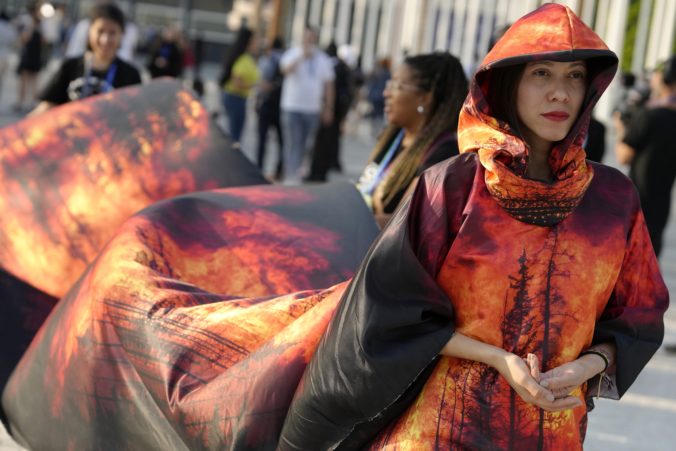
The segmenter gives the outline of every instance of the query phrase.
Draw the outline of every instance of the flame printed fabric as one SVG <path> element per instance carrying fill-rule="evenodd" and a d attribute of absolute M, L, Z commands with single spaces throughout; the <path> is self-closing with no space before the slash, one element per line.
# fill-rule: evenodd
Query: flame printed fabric
<path fill-rule="evenodd" d="M 521 221 L 544 226 L 551 226 L 566 218 L 580 204 L 593 176 L 593 171 L 586 162 L 582 145 L 585 139 L 593 107 L 612 80 L 617 68 L 617 57 L 606 46 L 601 39 L 568 8 L 557 4 L 548 4 L 523 17 L 512 26 L 486 56 L 471 83 L 470 92 L 461 112 L 459 122 L 459 152 L 477 152 L 486 171 L 486 184 L 495 201 L 512 216 Z M 507 123 L 492 117 L 486 94 L 495 68 L 527 63 L 538 60 L 572 61 L 586 60 L 590 79 L 585 100 L 577 120 L 566 138 L 553 147 L 549 160 L 555 180 L 552 184 L 525 179 L 528 157 L 528 148 Z"/>
<path fill-rule="evenodd" d="M 58 299 L 53 297 L 0 269 L 0 344 L 0 391 L 4 386 L 11 373 L 40 327 L 56 304 Z M 2 413 L 0 408 L 0 418 Z"/>
<path fill-rule="evenodd" d="M 13 374 L 2 397 L 12 434 L 30 449 L 274 449 L 290 402 L 303 372 L 345 288 L 344 280 L 352 276 L 378 231 L 372 215 L 353 186 L 346 184 L 295 188 L 269 186 L 236 188 L 191 194 L 157 203 L 125 222 L 85 274 L 55 308 Z"/>
<path fill-rule="evenodd" d="M 585 407 L 551 415 L 524 403 L 494 371 L 480 364 L 437 356 L 455 330 L 521 355 L 538 354 L 545 370 L 573 359 L 592 343 L 614 340 L 618 348 L 617 363 L 605 396 L 621 396 L 660 344 L 663 332 L 662 316 L 668 302 L 633 186 L 620 172 L 595 164 L 595 176 L 580 206 L 556 227 L 542 227 L 515 220 L 495 203 L 485 185 L 485 171 L 475 154 L 463 154 L 424 173 L 413 193 L 372 246 L 351 284 L 339 282 L 350 276 L 377 232 L 371 214 L 353 187 L 251 187 L 193 194 L 158 203 L 127 221 L 71 291 L 57 305 L 12 376 L 2 398 L 13 435 L 31 449 L 361 449 L 504 449 L 511 448 L 580 449 L 586 428 Z M 584 387 L 574 393 L 581 398 L 590 392 Z"/>
<path fill-rule="evenodd" d="M 536 353 L 545 371 L 573 360 L 589 345 L 612 340 L 618 348 L 617 363 L 601 395 L 617 398 L 624 393 L 661 343 L 668 295 L 651 248 L 637 197 L 630 181 L 616 170 L 584 161 L 583 143 L 591 110 L 615 72 L 618 58 L 565 6 L 549 4 L 517 21 L 488 55 L 475 78 L 459 119 L 460 156 L 429 170 L 423 176 L 410 202 L 401 208 L 379 238 L 354 279 L 305 374 L 288 415 L 279 445 L 282 450 L 321 449 L 556 449 L 582 449 L 586 428 L 586 407 L 549 414 L 523 402 L 494 369 L 465 360 L 437 357 L 454 330 L 522 356 Z M 549 162 L 556 180 L 550 185 L 525 179 L 529 149 L 508 125 L 492 117 L 485 95 L 494 68 L 540 59 L 587 60 L 591 82 L 579 117 L 566 138 L 552 149 Z M 589 392 L 584 385 L 573 393 L 583 400 Z"/>
<path fill-rule="evenodd" d="M 162 199 L 197 190 L 267 183 L 257 169 L 239 152 L 229 148 L 229 143 L 211 122 L 208 113 L 191 93 L 181 88 L 180 82 L 163 80 L 68 104 L 0 130 L 0 279 L 0 328 L 3 346 L 0 351 L 0 388 L 57 300 L 73 285 L 123 221 L 139 210 Z"/>
<path fill-rule="evenodd" d="M 662 316 L 668 304 L 668 294 L 659 271 L 632 183 L 615 169 L 592 163 L 595 176 L 577 208 L 556 226 L 544 227 L 517 220 L 496 203 L 485 183 L 486 172 L 477 155 L 469 152 L 432 168 L 422 177 L 409 203 L 403 206 L 377 240 L 345 294 L 301 382 L 286 419 L 279 447 L 284 450 L 341 449 L 455 450 L 460 449 L 582 449 L 585 434 L 587 407 L 551 414 L 524 402 L 495 370 L 483 364 L 437 355 L 455 331 L 520 355 L 537 354 L 545 371 L 575 359 L 593 343 L 612 341 L 617 345 L 617 362 L 601 394 L 616 399 L 624 393 L 659 346 L 663 336 Z M 594 394 L 584 386 L 572 392 L 581 399 Z"/>
<path fill-rule="evenodd" d="M 528 155 L 522 143 L 488 116 L 466 116 L 460 130 L 461 147 L 472 150 L 427 170 L 369 250 L 351 282 L 347 283 L 377 233 L 373 219 L 354 187 L 249 187 L 194 194 L 160 202 L 126 221 L 48 318 L 10 379 L 2 399 L 12 434 L 31 449 L 227 449 L 244 450 L 391 449 L 581 449 L 586 429 L 586 407 L 550 414 L 523 402 L 495 371 L 483 365 L 438 355 L 455 331 L 519 354 L 536 353 L 544 371 L 573 360 L 592 343 L 615 341 L 618 359 L 602 395 L 621 397 L 661 343 L 668 296 L 651 247 L 635 190 L 628 179 L 610 167 L 582 162 L 577 142 L 584 136 L 584 118 L 552 155 L 557 180 L 549 191 L 527 187 L 514 193 Z M 502 188 L 520 204 L 526 195 L 554 196 L 557 187 L 564 191 L 562 199 L 576 199 L 576 206 L 555 220 L 557 210 L 537 213 L 548 220 L 533 220 L 524 208 L 506 209 L 494 193 Z M 537 28 L 536 16 L 551 30 L 555 15 L 564 15 L 574 25 L 567 8 L 547 6 L 527 18 L 528 29 Z M 545 50 L 562 47 L 543 38 L 534 41 Z M 552 42 L 572 36 L 553 27 Z M 583 399 L 590 391 L 584 385 L 573 393 Z M 584 31 L 577 30 L 574 42 L 584 42 Z"/>
<path fill-rule="evenodd" d="M 157 81 L 144 86 L 126 88 L 106 95 L 67 104 L 45 114 L 24 120 L 0 131 L 0 212 L 0 260 L 5 270 L 54 297 L 62 297 L 73 284 L 120 224 L 132 214 L 158 200 L 198 190 L 267 183 L 260 173 L 240 152 L 231 150 L 227 141 L 211 122 L 208 113 L 195 97 L 174 81 Z"/>

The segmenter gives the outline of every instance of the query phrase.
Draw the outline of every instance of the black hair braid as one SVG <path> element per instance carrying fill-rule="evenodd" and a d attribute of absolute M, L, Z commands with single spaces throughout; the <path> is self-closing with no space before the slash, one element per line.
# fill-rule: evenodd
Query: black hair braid
<path fill-rule="evenodd" d="M 406 58 L 405 63 L 414 71 L 419 87 L 424 90 L 432 93 L 432 99 L 428 120 L 409 149 L 394 163 L 391 172 L 392 176 L 385 182 L 384 193 L 384 204 L 391 202 L 402 189 L 406 189 L 415 177 L 428 149 L 441 134 L 447 131 L 455 131 L 457 127 L 459 114 L 468 90 L 468 82 L 460 62 L 456 57 L 446 52 L 437 52 L 429 54 L 418 55 Z M 385 132 L 379 143 L 383 147 L 390 140 L 396 131 L 395 126 Z"/>

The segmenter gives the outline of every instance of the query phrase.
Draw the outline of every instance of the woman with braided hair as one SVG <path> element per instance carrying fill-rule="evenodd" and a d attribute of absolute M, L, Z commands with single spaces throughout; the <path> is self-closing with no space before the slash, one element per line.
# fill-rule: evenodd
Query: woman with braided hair
<path fill-rule="evenodd" d="M 413 189 L 417 179 L 424 170 L 437 163 L 458 154 L 456 129 L 461 106 L 466 96 L 468 84 L 459 59 L 448 53 L 438 52 L 407 57 L 395 71 L 385 88 L 385 111 L 389 125 L 382 133 L 358 182 L 357 186 L 381 226 L 385 224 L 407 191 Z"/>

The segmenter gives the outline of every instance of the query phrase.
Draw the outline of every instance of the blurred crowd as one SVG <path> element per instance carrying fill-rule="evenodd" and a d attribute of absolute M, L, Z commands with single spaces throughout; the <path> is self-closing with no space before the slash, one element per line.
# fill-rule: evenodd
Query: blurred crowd
<path fill-rule="evenodd" d="M 332 42 L 325 48 L 319 48 L 317 30 L 307 27 L 300 42 L 287 45 L 279 36 L 269 41 L 243 25 L 223 54 L 220 76 L 218 80 L 227 131 L 236 147 L 240 145 L 247 121 L 255 121 L 255 160 L 260 169 L 265 169 L 269 141 L 276 141 L 276 153 L 268 179 L 291 185 L 327 181 L 330 171 L 342 171 L 340 151 L 342 133 L 364 123 L 369 123 L 376 160 L 383 158 L 381 151 L 395 145 L 404 147 L 413 144 L 397 142 L 396 133 L 388 135 L 388 124 L 401 129 L 411 128 L 407 136 L 415 136 L 428 126 L 427 122 L 412 126 L 413 119 L 432 118 L 423 103 L 407 99 L 406 112 L 398 112 L 397 99 L 408 91 L 423 92 L 432 88 L 420 86 L 421 70 L 392 79 L 394 70 L 387 58 L 380 59 L 368 74 L 364 73 L 359 55 L 353 46 Z M 62 103 L 157 77 L 184 78 L 200 97 L 205 93 L 201 70 L 204 59 L 204 42 L 199 36 L 189 39 L 178 26 L 140 27 L 127 19 L 112 2 L 100 2 L 87 18 L 71 23 L 63 5 L 34 3 L 14 18 L 0 11 L 0 78 L 15 75 L 20 83 L 12 107 L 16 113 L 35 114 Z M 607 147 L 606 136 L 615 136 L 617 162 L 630 167 L 629 175 L 638 187 L 656 253 L 660 252 L 671 201 L 670 195 L 676 173 L 676 155 L 671 145 L 676 139 L 676 69 L 673 57 L 653 71 L 642 74 L 623 73 L 620 93 L 615 103 L 613 121 L 605 125 L 593 117 L 585 144 L 588 159 L 602 162 Z M 50 60 L 59 62 L 59 67 L 38 92 L 37 77 Z M 19 56 L 15 74 L 10 74 L 10 57 L 14 52 Z M 462 97 L 466 94 L 466 80 L 456 86 Z M 491 41 L 495 42 L 507 27 L 499 27 Z M 400 81 L 407 77 L 418 80 L 407 86 Z"/>
<path fill-rule="evenodd" d="M 77 58 L 89 52 L 95 52 L 97 43 L 92 40 L 93 11 L 80 20 L 73 22 L 66 12 L 66 5 L 57 2 L 49 3 L 35 2 L 29 4 L 24 11 L 12 17 L 4 9 L 0 11 L 0 84 L 3 77 L 13 75 L 8 72 L 13 54 L 18 58 L 15 75 L 19 81 L 19 88 L 12 107 L 15 113 L 26 113 L 32 111 L 42 99 L 37 83 L 40 73 L 51 74 L 49 70 L 50 62 Z M 116 48 L 116 54 L 119 59 L 136 67 L 145 79 L 166 76 L 181 78 L 187 74 L 192 78 L 197 78 L 203 44 L 201 36 L 197 35 L 190 41 L 176 24 L 169 24 L 163 27 L 151 26 L 140 27 L 130 20 L 111 2 L 98 2 L 94 9 L 103 5 L 112 5 L 116 11 L 112 13 L 119 28 L 110 45 Z M 110 14 L 104 13 L 105 19 L 111 19 Z"/>

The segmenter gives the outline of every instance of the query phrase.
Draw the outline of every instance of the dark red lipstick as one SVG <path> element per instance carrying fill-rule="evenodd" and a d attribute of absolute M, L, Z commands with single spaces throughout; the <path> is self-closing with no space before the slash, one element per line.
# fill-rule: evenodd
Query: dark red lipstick
<path fill-rule="evenodd" d="M 541 115 L 550 120 L 559 122 L 567 120 L 570 116 L 568 113 L 561 111 L 552 111 Z"/>

